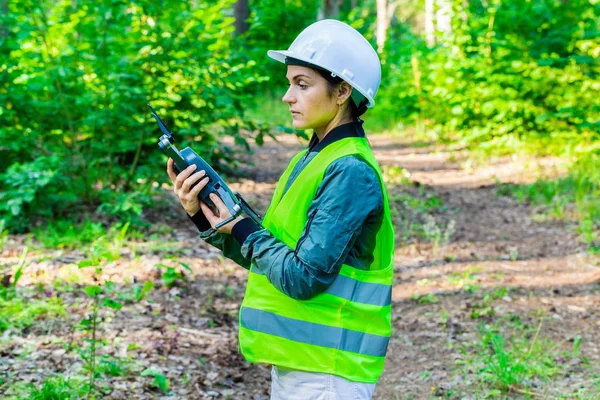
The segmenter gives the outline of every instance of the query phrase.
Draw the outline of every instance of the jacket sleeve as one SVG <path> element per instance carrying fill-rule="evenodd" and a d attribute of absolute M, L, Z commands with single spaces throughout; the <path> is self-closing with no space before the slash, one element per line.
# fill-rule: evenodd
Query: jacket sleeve
<path fill-rule="evenodd" d="M 362 159 L 352 156 L 339 158 L 327 168 L 324 177 L 308 210 L 308 220 L 295 250 L 276 238 L 267 229 L 248 228 L 252 223 L 246 219 L 235 225 L 232 234 L 242 244 L 241 251 L 242 255 L 254 262 L 256 266 L 278 290 L 295 299 L 303 300 L 311 298 L 325 291 L 334 281 L 338 275 L 342 265 L 369 215 L 377 214 L 383 212 L 383 197 L 378 177 L 373 169 Z"/>
<path fill-rule="evenodd" d="M 201 211 L 198 211 L 193 217 L 188 214 L 188 218 L 195 224 L 199 231 L 199 237 L 208 243 L 222 251 L 224 256 L 232 260 L 245 269 L 250 269 L 250 261 L 241 254 L 241 246 L 235 238 L 228 234 L 221 233 L 212 228 L 208 221 Z"/>

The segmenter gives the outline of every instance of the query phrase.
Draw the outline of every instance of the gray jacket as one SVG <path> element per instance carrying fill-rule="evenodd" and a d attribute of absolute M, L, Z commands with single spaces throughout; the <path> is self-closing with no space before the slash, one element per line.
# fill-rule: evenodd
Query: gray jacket
<path fill-rule="evenodd" d="M 276 238 L 267 230 L 257 225 L 248 217 L 240 221 L 234 226 L 231 235 L 220 233 L 211 228 L 201 211 L 191 218 L 200 231 L 200 238 L 223 251 L 224 255 L 248 270 L 252 262 L 278 290 L 295 299 L 308 299 L 325 291 L 335 280 L 343 263 L 359 269 L 369 269 L 372 262 L 377 233 L 381 225 L 383 217 L 383 196 L 377 174 L 362 158 L 355 156 L 345 156 L 329 165 L 308 211 L 308 221 L 294 250 Z M 294 168 L 285 188 L 284 194 L 303 169 L 308 166 L 316 154 L 329 144 L 347 137 L 365 137 L 361 120 L 336 127 L 320 142 L 314 134 L 309 144 L 309 150 Z"/>

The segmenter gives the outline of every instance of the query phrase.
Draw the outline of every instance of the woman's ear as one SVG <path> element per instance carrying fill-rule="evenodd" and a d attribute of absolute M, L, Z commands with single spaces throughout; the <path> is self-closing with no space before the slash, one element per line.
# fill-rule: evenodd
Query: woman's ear
<path fill-rule="evenodd" d="M 351 94 L 353 89 L 347 82 L 343 81 L 339 86 L 337 92 L 337 104 L 340 105 L 344 104 Z"/>

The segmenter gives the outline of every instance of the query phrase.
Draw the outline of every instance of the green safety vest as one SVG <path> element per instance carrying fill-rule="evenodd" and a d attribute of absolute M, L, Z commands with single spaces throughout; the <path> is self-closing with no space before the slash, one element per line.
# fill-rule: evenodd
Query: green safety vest
<path fill-rule="evenodd" d="M 311 160 L 308 167 L 304 168 L 283 197 L 283 192 L 292 170 L 306 150 L 295 156 L 277 184 L 274 195 L 263 221 L 263 226 L 277 238 L 294 249 L 309 219 L 308 210 L 327 168 L 334 161 L 347 155 L 359 155 L 377 172 L 383 192 L 384 206 L 384 218 L 377 235 L 373 261 L 370 270 L 360 270 L 344 264 L 337 278 L 326 291 L 308 300 L 296 300 L 284 294 L 274 287 L 255 265 L 251 265 L 245 297 L 240 310 L 239 339 L 242 353 L 248 361 L 275 365 L 289 369 L 337 375 L 356 382 L 375 383 L 382 372 L 391 330 L 391 294 L 393 279 L 393 265 L 394 235 L 387 197 L 380 169 L 365 138 L 345 138 L 328 145 Z"/>

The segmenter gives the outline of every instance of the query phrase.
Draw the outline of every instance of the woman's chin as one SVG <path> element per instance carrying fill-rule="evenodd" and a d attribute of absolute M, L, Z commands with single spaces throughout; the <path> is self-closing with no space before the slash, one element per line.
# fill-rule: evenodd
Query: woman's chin
<path fill-rule="evenodd" d="M 293 127 L 296 129 L 301 130 L 308 129 L 308 127 L 306 123 L 305 122 L 294 119 L 293 122 Z"/>

